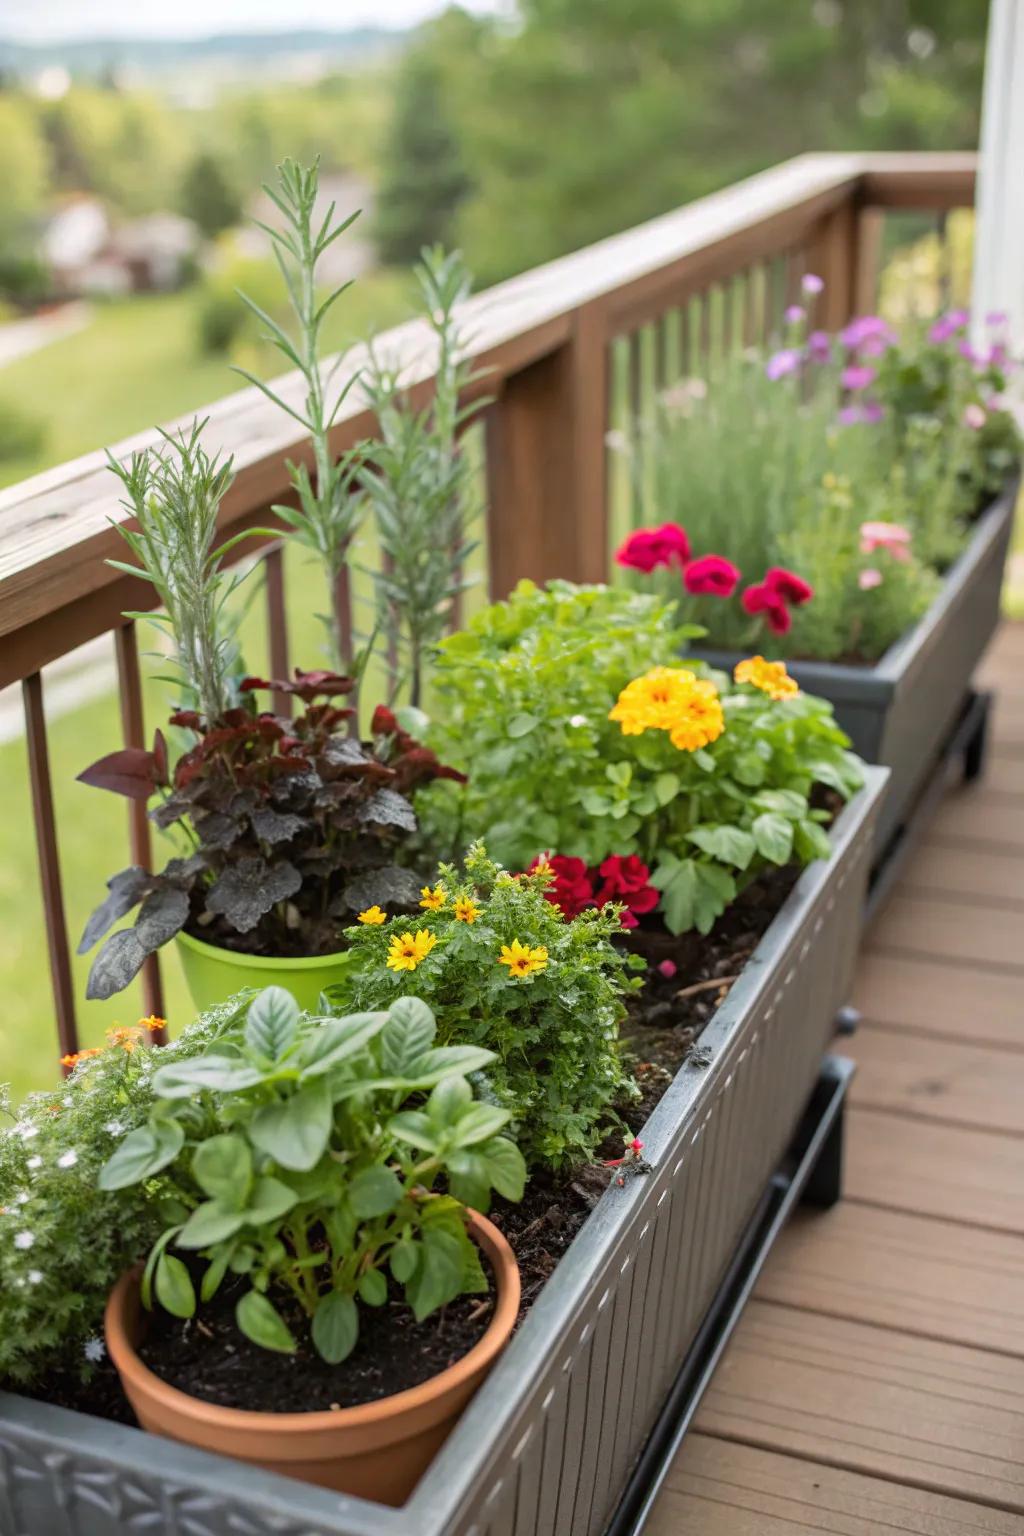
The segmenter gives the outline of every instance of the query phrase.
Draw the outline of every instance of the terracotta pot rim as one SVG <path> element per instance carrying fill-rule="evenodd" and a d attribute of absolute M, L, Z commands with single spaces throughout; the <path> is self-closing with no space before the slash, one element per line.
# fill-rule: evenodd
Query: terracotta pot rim
<path fill-rule="evenodd" d="M 328 952 L 313 956 L 272 956 L 248 953 L 214 944 L 182 929 L 175 936 L 176 941 L 201 953 L 213 956 L 239 968 L 268 969 L 280 970 L 284 968 L 297 970 L 312 969 L 339 961 L 351 953 L 348 949 Z"/>
<path fill-rule="evenodd" d="M 521 1295 L 520 1275 L 514 1252 L 501 1232 L 481 1214 L 468 1210 L 468 1230 L 493 1264 L 497 1296 L 493 1315 L 483 1335 L 464 1356 L 426 1381 L 373 1402 L 342 1409 L 284 1413 L 223 1407 L 195 1397 L 168 1383 L 145 1365 L 129 1338 L 124 1325 L 125 1305 L 133 1289 L 139 1284 L 143 1266 L 138 1263 L 119 1277 L 107 1302 L 104 1324 L 108 1353 L 120 1375 L 144 1386 L 147 1393 L 167 1408 L 229 1431 L 290 1433 L 363 1428 L 425 1407 L 444 1398 L 451 1390 L 487 1367 L 504 1347 L 515 1323 Z"/>

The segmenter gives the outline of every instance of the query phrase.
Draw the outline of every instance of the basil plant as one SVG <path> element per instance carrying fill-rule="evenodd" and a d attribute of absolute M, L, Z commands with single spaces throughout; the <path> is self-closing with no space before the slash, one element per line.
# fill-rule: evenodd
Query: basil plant
<path fill-rule="evenodd" d="M 180 1252 L 202 1260 L 199 1300 L 207 1303 L 225 1282 L 240 1290 L 234 1313 L 241 1332 L 263 1348 L 292 1354 L 298 1346 L 288 1319 L 305 1314 L 316 1350 L 329 1364 L 343 1362 L 358 1342 L 360 1306 L 381 1307 L 389 1298 L 389 1275 L 420 1321 L 464 1293 L 489 1289 L 475 1245 L 466 1232 L 466 1206 L 486 1211 L 492 1190 L 514 1201 L 522 1196 L 526 1168 L 517 1146 L 499 1133 L 510 1119 L 508 1111 L 476 1100 L 468 1076 L 489 1067 L 494 1053 L 472 1045 L 435 1046 L 435 1016 L 418 997 L 397 998 L 389 1009 L 335 1018 L 304 1017 L 288 991 L 270 986 L 254 997 L 241 1028 L 203 1055 L 164 1066 L 154 1074 L 155 1104 L 147 1122 L 126 1136 L 100 1171 L 99 1186 L 107 1192 L 146 1182 L 169 1221 L 144 1265 L 141 1296 L 148 1309 L 155 1299 L 176 1318 L 192 1317 L 198 1306 L 193 1274 Z"/>

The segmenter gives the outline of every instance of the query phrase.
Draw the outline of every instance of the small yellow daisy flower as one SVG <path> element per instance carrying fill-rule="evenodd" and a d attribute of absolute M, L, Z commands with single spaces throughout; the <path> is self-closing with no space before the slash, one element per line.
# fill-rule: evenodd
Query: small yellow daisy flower
<path fill-rule="evenodd" d="M 734 679 L 739 684 L 748 684 L 760 690 L 777 702 L 798 694 L 800 690 L 797 681 L 789 676 L 784 663 L 768 661 L 759 654 L 738 663 L 734 670 Z"/>
<path fill-rule="evenodd" d="M 358 914 L 358 922 L 367 925 L 380 925 L 386 922 L 386 913 L 377 905 L 375 904 Z"/>
<path fill-rule="evenodd" d="M 420 907 L 429 911 L 439 911 L 446 905 L 447 895 L 442 885 L 438 884 L 433 890 L 428 886 L 421 888 L 421 899 L 419 903 Z"/>
<path fill-rule="evenodd" d="M 519 978 L 524 978 L 546 968 L 548 961 L 548 951 L 546 947 L 540 946 L 532 948 L 523 944 L 516 938 L 511 945 L 502 946 L 498 962 L 508 966 L 510 975 Z"/>
<path fill-rule="evenodd" d="M 460 897 L 454 903 L 454 915 L 456 920 L 471 924 L 475 922 L 480 913 L 480 907 L 469 897 Z"/>
<path fill-rule="evenodd" d="M 426 930 L 419 930 L 415 935 L 409 932 L 391 937 L 386 963 L 387 967 L 395 971 L 414 971 L 434 946 L 437 938 Z"/>

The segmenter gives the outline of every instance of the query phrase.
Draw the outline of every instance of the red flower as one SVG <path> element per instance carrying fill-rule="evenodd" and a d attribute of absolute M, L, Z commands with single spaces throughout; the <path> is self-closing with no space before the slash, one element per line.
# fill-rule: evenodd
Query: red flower
<path fill-rule="evenodd" d="M 371 727 L 371 732 L 374 736 L 381 735 L 396 734 L 399 730 L 397 719 L 392 710 L 383 705 L 377 705 L 372 716 Z"/>
<path fill-rule="evenodd" d="M 745 590 L 741 599 L 742 605 L 746 612 L 754 616 L 763 615 L 768 626 L 773 632 L 780 635 L 788 632 L 791 626 L 791 615 L 781 592 L 765 583 L 752 585 Z"/>
<path fill-rule="evenodd" d="M 604 859 L 598 871 L 603 882 L 596 893 L 596 904 L 600 907 L 610 901 L 621 902 L 626 909 L 621 916 L 622 926 L 626 928 L 638 927 L 638 917 L 654 910 L 659 902 L 659 893 L 649 882 L 650 869 L 636 856 L 613 856 Z"/>
<path fill-rule="evenodd" d="M 544 855 L 534 859 L 527 869 L 532 873 L 546 864 L 553 872 L 555 877 L 544 891 L 545 899 L 558 906 L 566 920 L 572 920 L 586 908 L 594 905 L 594 895 L 591 877 L 582 859 L 557 855 Z"/>
<path fill-rule="evenodd" d="M 737 567 L 723 557 L 711 554 L 693 561 L 685 567 L 683 579 L 686 590 L 693 595 L 711 595 L 727 598 L 731 597 L 740 579 L 741 574 Z"/>
<path fill-rule="evenodd" d="M 656 529 L 640 529 L 629 535 L 616 552 L 616 562 L 623 566 L 650 574 L 656 567 L 669 567 L 675 562 L 681 569 L 690 558 L 690 542 L 686 531 L 679 524 L 667 523 Z"/>
<path fill-rule="evenodd" d="M 802 578 L 785 568 L 773 567 L 766 572 L 763 585 L 777 593 L 784 602 L 798 606 L 810 600 L 814 594 L 814 588 Z"/>

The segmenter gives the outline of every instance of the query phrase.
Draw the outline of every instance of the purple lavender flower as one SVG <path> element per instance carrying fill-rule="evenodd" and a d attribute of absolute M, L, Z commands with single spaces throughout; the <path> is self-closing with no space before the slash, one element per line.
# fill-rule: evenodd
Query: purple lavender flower
<path fill-rule="evenodd" d="M 882 317 L 875 315 L 866 315 L 854 319 L 840 334 L 840 340 L 847 348 L 870 350 L 870 355 L 875 355 L 896 342 L 896 334 Z"/>
<path fill-rule="evenodd" d="M 950 340 L 966 327 L 969 322 L 969 312 L 964 309 L 951 310 L 935 322 L 929 330 L 928 337 L 931 342 L 941 344 Z"/>
<path fill-rule="evenodd" d="M 770 357 L 765 368 L 766 377 L 770 380 L 775 381 L 798 371 L 802 361 L 802 355 L 799 349 L 793 348 L 786 348 L 777 352 Z"/>
<path fill-rule="evenodd" d="M 784 320 L 789 324 L 795 324 L 800 322 L 806 318 L 806 312 L 804 308 L 796 303 L 787 307 L 784 313 Z"/>
<path fill-rule="evenodd" d="M 852 391 L 856 391 L 867 388 L 877 378 L 877 371 L 869 366 L 855 364 L 844 368 L 840 376 L 840 381 L 843 387 Z"/>
<path fill-rule="evenodd" d="M 825 330 L 816 330 L 809 333 L 807 345 L 809 357 L 815 362 L 824 363 L 830 360 L 832 349 L 832 341 L 830 335 Z"/>

